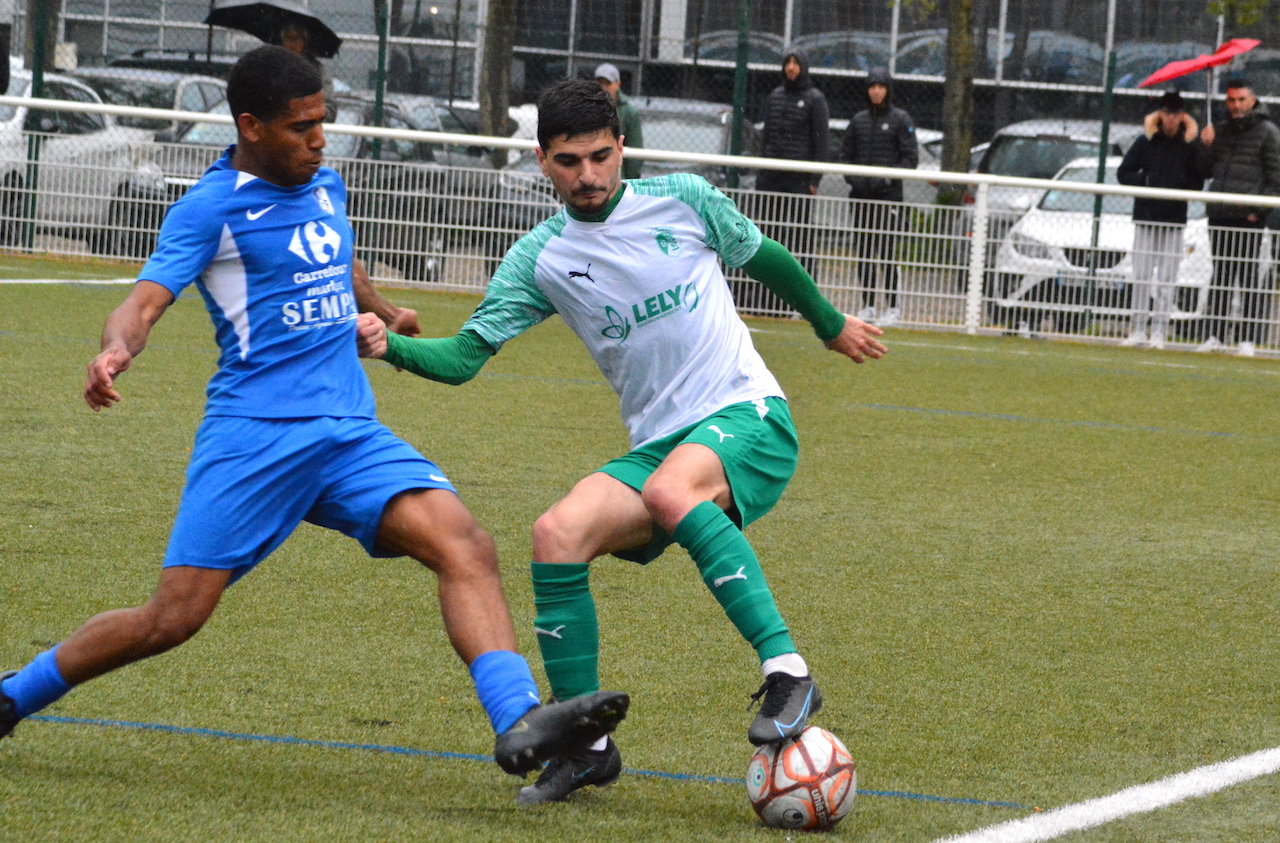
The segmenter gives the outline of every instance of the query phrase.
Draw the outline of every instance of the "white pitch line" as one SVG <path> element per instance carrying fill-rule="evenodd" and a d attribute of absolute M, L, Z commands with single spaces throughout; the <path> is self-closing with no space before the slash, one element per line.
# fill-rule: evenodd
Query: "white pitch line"
<path fill-rule="evenodd" d="M 133 284 L 137 282 L 136 276 L 130 278 L 108 279 L 0 279 L 0 284 L 78 284 L 101 285 L 116 285 Z"/>
<path fill-rule="evenodd" d="M 1083 802 L 960 835 L 940 839 L 935 843 L 1041 843 L 1075 831 L 1094 827 L 1135 814 L 1153 811 L 1189 799 L 1204 796 L 1246 781 L 1280 771 L 1280 746 L 1171 776 L 1152 783 L 1132 787 L 1108 796 Z"/>

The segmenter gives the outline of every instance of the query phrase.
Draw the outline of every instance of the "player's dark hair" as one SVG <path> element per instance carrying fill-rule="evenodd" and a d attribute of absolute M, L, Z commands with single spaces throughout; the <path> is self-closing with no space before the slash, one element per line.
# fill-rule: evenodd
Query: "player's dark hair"
<path fill-rule="evenodd" d="M 319 71 L 314 63 L 280 46 L 266 45 L 251 50 L 236 62 L 228 79 L 227 99 L 233 118 L 247 112 L 263 122 L 270 122 L 288 111 L 289 101 L 314 95 L 322 90 L 323 82 Z"/>
<path fill-rule="evenodd" d="M 615 138 L 621 137 L 621 126 L 616 107 L 610 94 L 595 80 L 565 79 L 554 84 L 543 93 L 538 101 L 538 119 L 537 138 L 540 147 L 545 151 L 553 139 L 563 136 L 572 137 L 610 128 Z"/>

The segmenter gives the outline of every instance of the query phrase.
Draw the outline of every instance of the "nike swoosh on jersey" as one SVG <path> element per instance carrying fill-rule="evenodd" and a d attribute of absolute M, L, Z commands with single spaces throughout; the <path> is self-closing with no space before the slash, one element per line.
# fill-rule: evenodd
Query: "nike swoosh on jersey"
<path fill-rule="evenodd" d="M 439 482 L 449 482 L 447 478 L 434 474 L 429 474 L 429 478 L 434 481 Z"/>
<path fill-rule="evenodd" d="M 275 203 L 259 211 L 255 212 L 250 210 L 246 210 L 246 218 L 250 221 L 255 221 L 276 207 L 278 206 Z"/>

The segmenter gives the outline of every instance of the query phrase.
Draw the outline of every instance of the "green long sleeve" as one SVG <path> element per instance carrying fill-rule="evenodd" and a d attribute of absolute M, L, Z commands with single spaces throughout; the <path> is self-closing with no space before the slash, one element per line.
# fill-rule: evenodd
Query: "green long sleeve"
<path fill-rule="evenodd" d="M 822 296 L 812 278 L 795 257 L 784 246 L 765 236 L 755 255 L 742 267 L 748 276 L 760 282 L 810 323 L 821 341 L 827 342 L 838 336 L 844 327 L 846 318 Z"/>
<path fill-rule="evenodd" d="M 446 338 L 411 338 L 388 332 L 388 347 L 383 359 L 387 362 L 425 378 L 453 385 L 459 385 L 475 377 L 495 351 L 479 334 L 469 330 L 463 330 L 454 336 Z"/>

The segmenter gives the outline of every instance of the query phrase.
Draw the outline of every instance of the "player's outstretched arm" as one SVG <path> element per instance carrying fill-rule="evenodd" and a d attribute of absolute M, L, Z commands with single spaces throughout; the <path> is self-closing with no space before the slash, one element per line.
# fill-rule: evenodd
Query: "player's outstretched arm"
<path fill-rule="evenodd" d="M 473 330 L 465 329 L 452 337 L 444 338 L 410 338 L 388 333 L 385 352 L 378 356 L 400 369 L 405 369 L 424 378 L 458 386 L 474 378 L 485 364 L 497 351 Z"/>
<path fill-rule="evenodd" d="M 101 352 L 89 363 L 84 396 L 90 408 L 95 411 L 112 406 L 121 397 L 114 387 L 115 378 L 128 369 L 132 361 L 144 348 L 151 329 L 175 298 L 165 286 L 141 279 L 134 287 L 127 299 L 110 314 L 104 327 L 101 342 Z"/>
<path fill-rule="evenodd" d="M 396 306 L 387 301 L 374 287 L 361 260 L 355 258 L 352 265 L 352 286 L 359 311 L 376 314 L 387 326 L 391 332 L 410 337 L 416 337 L 421 333 L 418 321 L 418 316 L 415 310 Z"/>
<path fill-rule="evenodd" d="M 845 355 L 857 363 L 862 363 L 866 359 L 878 359 L 888 352 L 886 346 L 875 338 L 883 334 L 882 329 L 849 315 L 843 315 L 846 321 L 843 329 L 835 338 L 826 342 L 825 346 L 829 349 Z"/>
<path fill-rule="evenodd" d="M 758 251 L 743 267 L 744 271 L 777 295 L 810 323 L 827 348 L 845 355 L 859 364 L 866 359 L 878 359 L 888 351 L 887 347 L 875 338 L 884 333 L 880 328 L 839 312 L 822 295 L 806 270 L 787 249 L 769 238 L 763 238 Z"/>

